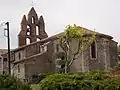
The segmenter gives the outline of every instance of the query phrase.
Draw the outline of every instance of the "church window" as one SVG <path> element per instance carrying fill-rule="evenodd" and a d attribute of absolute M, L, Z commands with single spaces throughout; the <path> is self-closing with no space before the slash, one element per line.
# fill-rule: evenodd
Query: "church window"
<path fill-rule="evenodd" d="M 30 35 L 30 33 L 31 32 L 27 31 L 27 35 Z"/>
<path fill-rule="evenodd" d="M 47 50 L 47 46 L 45 45 L 41 45 L 40 48 L 40 53 L 46 52 Z"/>
<path fill-rule="evenodd" d="M 44 47 L 42 46 L 40 46 L 40 52 L 41 54 L 44 50 Z"/>
<path fill-rule="evenodd" d="M 20 60 L 21 58 L 21 53 L 19 51 L 19 56 L 18 56 Z"/>
<path fill-rule="evenodd" d="M 20 73 L 20 67 L 18 63 L 18 73 Z"/>
<path fill-rule="evenodd" d="M 39 28 L 40 27 L 36 26 L 36 35 L 39 35 Z"/>
<path fill-rule="evenodd" d="M 48 51 L 47 50 L 47 46 L 45 44 L 44 48 L 44 52 Z"/>
<path fill-rule="evenodd" d="M 90 49 L 91 53 L 90 51 L 91 57 L 92 58 L 96 58 L 96 45 L 95 40 L 91 45 Z"/>
<path fill-rule="evenodd" d="M 36 23 L 35 22 L 35 18 L 33 16 L 32 18 L 32 24 Z"/>
<path fill-rule="evenodd" d="M 30 35 L 30 27 L 31 26 L 27 25 L 27 35 Z"/>
<path fill-rule="evenodd" d="M 37 41 L 40 41 L 39 37 L 38 39 L 37 37 Z"/>
<path fill-rule="evenodd" d="M 30 39 L 28 38 L 26 38 L 26 45 L 30 44 Z"/>
<path fill-rule="evenodd" d="M 3 61 L 7 61 L 7 58 L 3 58 Z"/>
<path fill-rule="evenodd" d="M 56 44 L 56 52 L 59 52 L 59 44 Z"/>

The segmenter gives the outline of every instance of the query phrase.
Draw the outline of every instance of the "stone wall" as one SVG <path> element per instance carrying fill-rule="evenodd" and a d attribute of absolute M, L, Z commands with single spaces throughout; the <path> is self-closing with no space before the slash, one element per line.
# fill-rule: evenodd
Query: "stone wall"
<path fill-rule="evenodd" d="M 118 61 L 117 46 L 117 42 L 116 42 L 112 40 L 110 42 L 110 47 L 109 45 L 110 51 L 110 67 L 114 67 Z"/>
<path fill-rule="evenodd" d="M 96 49 L 96 58 L 92 58 L 91 55 L 91 50 L 90 48 L 92 47 L 87 48 L 89 49 L 83 53 L 79 53 L 78 57 L 73 63 L 70 69 L 70 72 L 79 72 L 84 71 L 82 72 L 86 71 L 98 69 L 109 69 L 114 66 L 116 65 L 117 61 L 117 43 L 114 41 L 110 39 L 97 36 L 95 41 Z M 72 51 L 75 52 L 77 48 L 77 45 L 78 41 L 74 39 L 72 42 Z M 57 50 L 56 50 L 57 48 L 56 47 L 58 43 L 57 41 L 55 42 L 54 40 L 54 42 L 55 54 Z M 62 50 L 59 46 L 60 50 L 59 48 L 59 52 L 62 52 Z"/>
<path fill-rule="evenodd" d="M 25 47 L 17 49 L 12 51 L 12 56 L 15 56 L 15 60 L 11 60 L 13 61 L 11 65 L 12 67 L 12 73 L 16 76 L 21 79 L 29 79 L 33 76 L 32 75 L 41 73 L 46 72 L 54 72 L 55 70 L 55 65 L 53 60 L 53 56 L 52 58 L 54 49 L 53 46 L 53 42 L 49 42 L 51 41 L 47 42 L 44 42 L 44 44 L 40 42 L 38 42 L 28 45 Z M 19 71 L 18 73 L 18 69 L 20 69 Z M 18 66 L 19 64 L 19 68 Z M 44 48 L 45 47 L 47 48 Z"/>

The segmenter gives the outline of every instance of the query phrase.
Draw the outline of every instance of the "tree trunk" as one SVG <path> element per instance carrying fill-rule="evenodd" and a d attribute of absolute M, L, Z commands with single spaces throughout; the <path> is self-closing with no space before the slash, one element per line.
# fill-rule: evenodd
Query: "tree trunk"
<path fill-rule="evenodd" d="M 65 64 L 65 74 L 69 73 L 67 71 L 67 66 Z"/>

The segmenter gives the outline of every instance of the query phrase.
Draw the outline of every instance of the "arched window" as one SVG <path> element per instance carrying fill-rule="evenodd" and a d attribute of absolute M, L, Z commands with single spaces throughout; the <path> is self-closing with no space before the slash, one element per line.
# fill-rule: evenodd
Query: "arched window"
<path fill-rule="evenodd" d="M 43 53 L 44 52 L 44 48 L 42 44 L 40 47 L 40 53 Z"/>
<path fill-rule="evenodd" d="M 39 35 L 39 28 L 40 27 L 36 26 L 36 35 Z"/>
<path fill-rule="evenodd" d="M 44 48 L 44 52 L 48 51 L 47 50 L 47 45 L 45 45 Z"/>
<path fill-rule="evenodd" d="M 33 16 L 32 18 L 32 24 L 36 23 L 35 22 L 35 18 Z"/>
<path fill-rule="evenodd" d="M 37 41 L 40 41 L 39 37 L 38 39 L 37 37 Z"/>
<path fill-rule="evenodd" d="M 28 38 L 26 38 L 26 45 L 30 44 L 30 39 Z"/>
<path fill-rule="evenodd" d="M 59 52 L 59 44 L 56 44 L 56 52 Z"/>
<path fill-rule="evenodd" d="M 21 58 L 21 53 L 19 51 L 19 56 L 18 56 L 20 60 Z"/>
<path fill-rule="evenodd" d="M 90 51 L 91 57 L 92 58 L 96 58 L 96 42 L 94 41 L 91 45 L 90 50 L 91 52 Z"/>
<path fill-rule="evenodd" d="M 40 53 L 46 52 L 47 50 L 47 46 L 45 45 L 41 45 L 40 48 Z"/>
<path fill-rule="evenodd" d="M 18 63 L 18 73 L 20 73 L 20 67 Z"/>
<path fill-rule="evenodd" d="M 30 35 L 30 27 L 31 26 L 27 25 L 27 35 Z"/>

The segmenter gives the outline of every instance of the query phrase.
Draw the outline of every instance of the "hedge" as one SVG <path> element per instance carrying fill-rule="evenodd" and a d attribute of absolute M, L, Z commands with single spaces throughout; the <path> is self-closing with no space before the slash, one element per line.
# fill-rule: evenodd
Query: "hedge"
<path fill-rule="evenodd" d="M 0 90 L 31 90 L 29 85 L 25 84 L 18 79 L 13 76 L 2 74 L 4 75 L 0 75 Z"/>
<path fill-rule="evenodd" d="M 106 72 L 100 71 L 94 71 L 90 72 L 84 73 L 66 74 L 56 74 L 50 75 L 44 79 L 39 83 L 39 85 L 41 89 L 42 90 L 120 90 L 120 79 L 119 77 L 115 77 L 115 78 L 109 76 Z"/>

